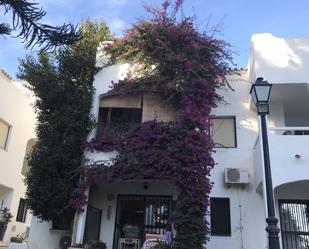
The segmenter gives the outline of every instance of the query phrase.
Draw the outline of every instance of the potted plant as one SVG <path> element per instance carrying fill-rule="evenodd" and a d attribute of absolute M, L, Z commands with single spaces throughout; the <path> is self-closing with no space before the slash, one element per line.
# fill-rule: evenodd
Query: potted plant
<path fill-rule="evenodd" d="M 20 234 L 16 236 L 10 238 L 10 243 L 8 249 L 26 249 L 27 247 L 26 243 L 25 242 L 26 237 L 24 233 L 22 234 Z"/>
<path fill-rule="evenodd" d="M 123 228 L 123 230 L 125 238 L 138 238 L 139 233 L 139 229 L 138 226 L 133 225 L 125 224 Z"/>
<path fill-rule="evenodd" d="M 69 249 L 73 249 L 84 248 L 82 244 L 72 244 L 74 245 L 68 248 Z"/>
<path fill-rule="evenodd" d="M 95 243 L 92 247 L 92 249 L 106 249 L 107 248 L 106 243 L 102 242 L 99 242 Z"/>
<path fill-rule="evenodd" d="M 86 246 L 85 244 L 85 249 L 105 249 L 107 248 L 106 243 L 102 242 L 94 241 L 93 242 L 89 242 Z"/>
<path fill-rule="evenodd" d="M 4 235 L 7 227 L 8 223 L 11 222 L 13 216 L 11 214 L 8 208 L 7 209 L 6 207 L 1 210 L 0 211 L 0 241 L 3 240 Z"/>
<path fill-rule="evenodd" d="M 169 248 L 168 244 L 164 241 L 162 241 L 158 240 L 157 243 L 153 248 L 154 249 L 169 249 Z"/>

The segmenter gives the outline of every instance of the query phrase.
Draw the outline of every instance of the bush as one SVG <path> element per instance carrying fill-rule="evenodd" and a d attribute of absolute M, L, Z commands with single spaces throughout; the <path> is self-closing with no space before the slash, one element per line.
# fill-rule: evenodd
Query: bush
<path fill-rule="evenodd" d="M 85 244 L 85 249 L 105 249 L 107 248 L 106 243 L 102 242 L 89 242 L 86 246 Z"/>
<path fill-rule="evenodd" d="M 166 242 L 162 241 L 160 241 L 158 240 L 157 244 L 152 248 L 155 249 L 169 249 L 169 247 Z"/>
<path fill-rule="evenodd" d="M 14 236 L 10 238 L 10 242 L 15 243 L 23 243 L 25 240 L 25 234 L 20 234 L 15 237 L 16 236 Z"/>

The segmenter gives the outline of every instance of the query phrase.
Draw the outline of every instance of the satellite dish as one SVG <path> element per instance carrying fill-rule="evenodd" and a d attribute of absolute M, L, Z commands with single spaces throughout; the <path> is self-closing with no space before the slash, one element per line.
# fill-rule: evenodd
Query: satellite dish
<path fill-rule="evenodd" d="M 65 236 L 61 237 L 61 238 L 59 242 L 59 245 L 61 249 L 68 249 L 70 247 L 71 243 L 71 237 L 69 236 Z"/>

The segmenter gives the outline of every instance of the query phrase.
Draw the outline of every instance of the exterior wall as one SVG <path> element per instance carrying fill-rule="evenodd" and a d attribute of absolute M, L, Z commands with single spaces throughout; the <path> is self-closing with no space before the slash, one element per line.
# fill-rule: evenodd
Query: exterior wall
<path fill-rule="evenodd" d="M 264 203 L 263 198 L 260 193 L 256 192 L 257 185 L 254 180 L 255 176 L 254 167 L 254 151 L 255 143 L 258 137 L 258 122 L 256 112 L 250 109 L 249 97 L 248 94 L 251 86 L 247 80 L 248 74 L 242 71 L 240 76 L 231 76 L 229 82 L 234 90 L 223 89 L 219 92 L 224 98 L 227 104 L 219 103 L 218 107 L 213 110 L 213 114 L 217 116 L 236 116 L 237 148 L 219 148 L 215 149 L 214 158 L 217 163 L 212 172 L 211 180 L 215 183 L 211 193 L 211 197 L 225 197 L 230 198 L 231 222 L 231 229 L 232 233 L 230 237 L 212 236 L 206 247 L 210 249 L 221 248 L 245 248 L 249 249 L 260 248 L 267 248 L 266 235 L 264 232 L 265 226 L 264 222 L 265 218 Z M 248 168 L 251 182 L 246 186 L 227 186 L 224 182 L 224 168 Z"/>
<path fill-rule="evenodd" d="M 263 77 L 272 83 L 303 83 L 308 82 L 309 73 L 307 69 L 309 65 L 309 51 L 308 46 L 309 42 L 309 38 L 288 38 L 276 37 L 268 33 L 256 34 L 251 37 L 251 48 L 249 65 L 249 69 L 252 73 L 250 79 L 251 81 L 255 81 L 256 77 Z"/>
<path fill-rule="evenodd" d="M 270 134 L 269 139 L 271 163 L 273 183 L 274 188 L 285 183 L 287 183 L 302 180 L 309 180 L 309 151 L 308 153 L 309 136 L 286 135 L 282 135 Z M 299 159 L 294 156 L 298 155 L 302 156 Z"/>
<path fill-rule="evenodd" d="M 0 71 L 0 117 L 11 126 L 6 149 L 0 149 L 0 203 L 3 199 L 3 207 L 9 208 L 13 216 L 14 216 L 6 231 L 3 243 L 8 243 L 10 237 L 26 232 L 26 226 L 30 226 L 31 217 L 30 213 L 27 214 L 27 218 L 24 223 L 16 221 L 16 217 L 20 198 L 24 198 L 25 188 L 21 172 L 26 150 L 27 141 L 35 137 L 34 126 L 35 128 L 35 117 L 31 103 L 31 98 L 15 85 L 13 81 Z"/>
<path fill-rule="evenodd" d="M 61 237 L 66 235 L 70 236 L 71 235 L 69 232 L 61 230 L 53 230 L 52 227 L 52 223 L 50 222 L 42 222 L 41 220 L 34 216 L 32 219 L 29 237 L 27 244 L 29 249 L 60 249 L 59 242 Z"/>

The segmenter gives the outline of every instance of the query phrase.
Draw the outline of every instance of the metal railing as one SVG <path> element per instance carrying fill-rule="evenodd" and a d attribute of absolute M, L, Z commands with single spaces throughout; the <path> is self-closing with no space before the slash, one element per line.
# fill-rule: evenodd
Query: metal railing
<path fill-rule="evenodd" d="M 269 128 L 269 132 L 272 134 L 279 135 L 309 135 L 309 127 L 275 127 L 273 128 Z"/>
<path fill-rule="evenodd" d="M 95 138 L 98 140 L 100 140 L 102 138 L 116 137 L 121 136 L 125 133 L 131 128 L 137 125 L 135 124 L 131 124 L 125 123 L 114 125 L 112 126 L 114 127 L 106 127 L 106 124 L 100 123 L 99 122 L 96 126 L 96 134 Z"/>

